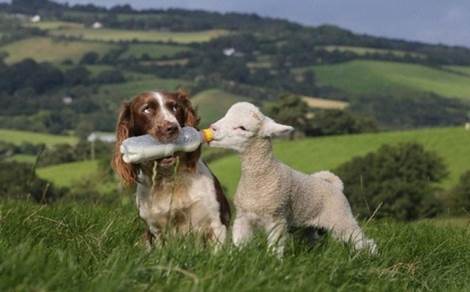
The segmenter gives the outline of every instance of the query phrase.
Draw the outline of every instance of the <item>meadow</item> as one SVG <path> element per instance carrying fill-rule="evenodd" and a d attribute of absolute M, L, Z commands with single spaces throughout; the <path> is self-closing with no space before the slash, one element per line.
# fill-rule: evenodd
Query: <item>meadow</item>
<path fill-rule="evenodd" d="M 470 76 L 428 67 L 421 65 L 379 61 L 371 61 L 357 60 L 339 64 L 315 66 L 313 68 L 315 72 L 318 83 L 324 86 L 332 86 L 353 94 L 379 94 L 384 96 L 391 95 L 407 95 L 422 92 L 431 92 L 448 97 L 456 97 L 465 100 L 470 100 Z"/>
<path fill-rule="evenodd" d="M 9 64 L 18 62 L 26 58 L 31 58 L 39 62 L 50 62 L 59 63 L 64 60 L 69 59 L 73 61 L 78 61 L 86 53 L 92 51 L 101 55 L 116 47 L 112 44 L 88 41 L 61 41 L 46 37 L 33 37 L 14 42 L 1 47 L 0 46 L 0 51 L 9 54 L 5 60 Z"/>
<path fill-rule="evenodd" d="M 61 29 L 50 30 L 50 35 L 54 36 L 73 37 L 87 40 L 111 42 L 128 41 L 136 40 L 142 42 L 171 42 L 184 44 L 196 42 L 206 42 L 217 37 L 228 34 L 228 32 L 224 30 L 213 30 L 190 32 L 176 32 L 154 31 L 140 31 L 117 29 L 109 29 L 105 28 L 101 29 L 83 28 L 68 28 L 64 29 L 60 28 Z"/>
<path fill-rule="evenodd" d="M 78 138 L 74 136 L 56 135 L 48 134 L 44 133 L 40 133 L 25 131 L 16 130 L 0 129 L 0 140 L 6 142 L 11 143 L 17 145 L 24 143 L 39 144 L 44 144 L 48 146 L 51 146 L 55 144 L 63 144 L 61 143 L 70 144 L 74 144 L 78 142 Z"/>
<path fill-rule="evenodd" d="M 289 239 L 285 256 L 282 261 L 267 251 L 265 241 L 258 237 L 244 249 L 236 249 L 228 244 L 217 254 L 194 238 L 168 238 L 165 245 L 158 247 L 149 253 L 145 251 L 141 240 L 144 224 L 139 220 L 132 204 L 114 206 L 68 203 L 59 203 L 49 206 L 15 201 L 1 200 L 0 208 L 0 290 L 7 291 L 219 291 L 417 291 L 465 291 L 470 289 L 470 246 L 468 242 L 470 231 L 468 220 L 430 220 L 407 223 L 387 221 L 373 221 L 362 224 L 367 234 L 377 241 L 380 251 L 377 257 L 355 252 L 326 236 L 320 240 L 312 247 L 299 240 Z"/>
<path fill-rule="evenodd" d="M 449 176 L 440 185 L 447 189 L 456 184 L 460 175 L 470 169 L 470 132 L 460 128 L 442 128 L 395 132 L 387 132 L 372 134 L 366 134 L 311 138 L 292 141 L 279 140 L 274 143 L 274 152 L 277 158 L 296 169 L 309 173 L 321 170 L 332 170 L 342 163 L 349 161 L 352 157 L 362 155 L 375 150 L 384 144 L 393 144 L 401 142 L 417 142 L 423 144 L 426 149 L 433 151 L 443 158 L 449 169 Z M 235 192 L 240 173 L 240 165 L 238 156 L 231 155 L 210 163 L 211 168 L 231 195 Z"/>

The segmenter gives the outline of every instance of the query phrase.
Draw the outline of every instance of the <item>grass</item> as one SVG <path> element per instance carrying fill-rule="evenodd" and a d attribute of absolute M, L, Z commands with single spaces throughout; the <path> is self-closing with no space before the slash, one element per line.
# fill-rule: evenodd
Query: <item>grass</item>
<path fill-rule="evenodd" d="M 421 54 L 410 52 L 398 50 L 393 50 L 381 49 L 364 47 L 344 46 L 340 46 L 331 45 L 327 46 L 323 46 L 317 47 L 323 49 L 324 49 L 330 52 L 336 50 L 342 52 L 351 52 L 361 56 L 363 56 L 367 54 L 383 54 L 381 55 L 391 54 L 395 56 L 402 57 L 403 57 L 407 54 L 408 54 L 413 57 L 419 57 L 424 58 L 425 56 Z"/>
<path fill-rule="evenodd" d="M 368 235 L 376 240 L 380 249 L 380 255 L 376 257 L 354 253 L 345 246 L 327 237 L 311 248 L 297 241 L 289 240 L 285 256 L 282 261 L 266 251 L 264 240 L 257 238 L 244 249 L 238 250 L 229 245 L 216 254 L 192 239 L 171 239 L 150 253 L 145 252 L 140 240 L 144 224 L 139 220 L 133 206 L 108 206 L 70 203 L 42 206 L 22 201 L 9 201 L 1 200 L 0 205 L 0 261 L 0 290 L 5 291 L 219 291 L 447 291 L 468 291 L 470 287 L 470 247 L 468 240 L 470 233 L 468 219 L 466 225 L 439 226 L 431 222 L 399 223 L 382 221 L 369 223 L 365 228 Z"/>
<path fill-rule="evenodd" d="M 39 21 L 41 22 L 33 23 L 29 22 L 24 24 L 25 26 L 38 28 L 42 30 L 48 30 L 65 29 L 78 28 L 82 28 L 85 26 L 82 24 L 73 22 L 59 21 Z"/>
<path fill-rule="evenodd" d="M 445 66 L 444 68 L 458 73 L 470 76 L 470 66 Z"/>
<path fill-rule="evenodd" d="M 391 144 L 408 141 L 422 143 L 426 149 L 434 151 L 443 158 L 449 169 L 450 176 L 441 183 L 444 188 L 449 188 L 456 184 L 461 174 L 470 168 L 470 133 L 462 128 L 451 128 L 429 129 L 399 132 L 395 132 L 315 138 L 304 139 L 295 141 L 277 141 L 274 146 L 275 154 L 277 158 L 296 169 L 309 173 L 321 170 L 331 170 L 355 156 L 363 155 L 378 148 L 384 144 Z M 233 195 L 239 179 L 240 171 L 239 158 L 234 155 L 214 161 L 209 165 L 227 189 L 229 194 Z"/>
<path fill-rule="evenodd" d="M 197 107 L 199 116 L 201 117 L 201 121 L 200 125 L 203 127 L 207 126 L 211 123 L 222 117 L 228 109 L 232 104 L 238 101 L 243 101 L 250 100 L 250 98 L 240 96 L 228 93 L 224 91 L 217 89 L 209 89 L 201 92 L 192 97 L 191 100 L 192 104 Z"/>
<path fill-rule="evenodd" d="M 422 92 L 432 92 L 443 96 L 452 97 L 457 97 L 463 99 L 470 100 L 470 76 L 465 76 L 442 70 L 427 67 L 422 65 L 376 61 L 351 61 L 349 62 L 332 65 L 323 65 L 313 67 L 319 84 L 338 88 L 350 93 L 357 94 L 378 94 L 383 95 L 406 94 L 412 94 Z"/>
<path fill-rule="evenodd" d="M 119 105 L 125 100 L 129 100 L 133 97 L 142 92 L 152 90 L 164 90 L 173 91 L 180 88 L 184 88 L 190 84 L 186 81 L 178 79 L 163 79 L 150 76 L 144 76 L 142 75 L 140 79 L 117 84 L 112 84 L 101 86 L 98 93 L 95 96 L 95 100 L 104 104 L 110 108 L 110 110 L 116 110 Z"/>
<path fill-rule="evenodd" d="M 86 53 L 92 51 L 103 54 L 112 49 L 115 45 L 103 43 L 82 41 L 57 41 L 47 37 L 33 37 L 26 39 L 17 41 L 0 47 L 0 51 L 8 53 L 8 57 L 6 58 L 6 62 L 11 64 L 22 60 L 26 58 L 32 58 L 40 62 L 46 61 L 51 62 L 60 62 L 66 59 L 70 59 L 74 61 L 78 60 Z"/>
<path fill-rule="evenodd" d="M 98 162 L 91 160 L 89 161 L 84 161 L 68 163 L 61 164 L 49 166 L 37 169 L 37 175 L 41 178 L 48 180 L 52 182 L 56 185 L 62 187 L 68 187 L 87 178 L 94 175 L 98 172 Z"/>
<path fill-rule="evenodd" d="M 141 31 L 117 29 L 112 29 L 72 28 L 70 29 L 63 29 L 51 30 L 49 34 L 56 36 L 76 37 L 87 40 L 112 42 L 127 41 L 131 41 L 135 40 L 143 42 L 172 42 L 184 44 L 198 42 L 206 42 L 212 39 L 228 34 L 228 32 L 224 30 L 213 30 L 190 32 L 175 32 L 153 31 Z"/>
<path fill-rule="evenodd" d="M 33 164 L 36 160 L 37 157 L 35 155 L 23 154 L 17 154 L 8 158 L 9 160 L 13 160 L 14 161 L 28 163 Z"/>
<path fill-rule="evenodd" d="M 178 53 L 190 51 L 190 48 L 185 46 L 181 46 L 161 44 L 131 44 L 127 50 L 119 57 L 127 59 L 128 57 L 141 58 L 144 54 L 148 55 L 152 59 L 159 59 L 163 57 L 172 57 Z"/>
<path fill-rule="evenodd" d="M 43 133 L 15 130 L 4 129 L 0 129 L 0 140 L 17 145 L 24 143 L 39 144 L 44 144 L 48 146 L 65 143 L 68 144 L 74 144 L 78 142 L 78 140 L 76 137 L 70 136 L 55 135 Z"/>

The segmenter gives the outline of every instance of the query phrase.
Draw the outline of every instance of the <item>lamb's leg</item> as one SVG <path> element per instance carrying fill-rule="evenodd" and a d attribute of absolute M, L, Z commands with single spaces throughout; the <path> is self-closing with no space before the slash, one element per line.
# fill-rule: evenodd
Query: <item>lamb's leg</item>
<path fill-rule="evenodd" d="M 241 212 L 237 212 L 237 216 L 234 221 L 233 230 L 233 242 L 235 246 L 239 247 L 246 243 L 246 242 L 250 240 L 253 234 L 253 227 L 251 223 L 249 218 L 244 214 Z"/>
<path fill-rule="evenodd" d="M 284 247 L 288 228 L 286 222 L 283 220 L 273 220 L 267 223 L 265 227 L 268 234 L 268 243 L 269 249 L 275 252 L 278 257 L 282 257 L 284 252 Z"/>
<path fill-rule="evenodd" d="M 159 229 L 155 227 L 151 226 L 149 226 L 147 230 L 145 232 L 143 236 L 146 250 L 148 251 L 146 252 L 150 252 L 161 239 L 161 233 Z"/>
<path fill-rule="evenodd" d="M 317 222 L 317 225 L 325 228 L 332 231 L 333 237 L 337 239 L 347 243 L 351 243 L 356 250 L 366 250 L 373 254 L 377 254 L 377 246 L 373 240 L 367 238 L 362 230 L 359 226 L 354 218 L 351 213 L 345 214 L 340 212 L 335 214 L 329 213 L 329 216 L 322 215 Z"/>

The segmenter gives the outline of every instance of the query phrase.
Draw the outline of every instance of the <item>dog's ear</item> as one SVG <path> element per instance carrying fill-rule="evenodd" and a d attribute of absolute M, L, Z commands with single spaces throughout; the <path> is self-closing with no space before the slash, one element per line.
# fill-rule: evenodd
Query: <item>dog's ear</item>
<path fill-rule="evenodd" d="M 125 186 L 131 186 L 137 182 L 137 167 L 133 165 L 124 162 L 120 151 L 120 147 L 123 141 L 129 137 L 133 136 L 132 126 L 132 116 L 130 103 L 123 103 L 119 114 L 117 123 L 116 128 L 116 140 L 114 150 L 114 154 L 112 164 L 113 168 L 118 175 Z"/>
<path fill-rule="evenodd" d="M 280 124 L 268 117 L 264 117 L 262 124 L 262 125 L 259 132 L 260 136 L 265 137 L 283 136 L 288 134 L 295 130 L 291 126 Z"/>
<path fill-rule="evenodd" d="M 184 126 L 195 127 L 195 129 L 198 125 L 200 121 L 200 119 L 197 114 L 195 109 L 192 105 L 188 95 L 186 91 L 180 90 L 177 93 L 177 97 L 181 104 L 183 105 L 185 113 Z"/>

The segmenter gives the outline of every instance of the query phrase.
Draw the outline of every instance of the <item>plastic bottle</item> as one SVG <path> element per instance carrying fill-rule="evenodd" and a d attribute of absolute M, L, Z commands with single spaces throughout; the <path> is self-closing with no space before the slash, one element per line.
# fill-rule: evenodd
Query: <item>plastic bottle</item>
<path fill-rule="evenodd" d="M 169 156 L 170 156 L 176 152 L 190 152 L 195 151 L 201 143 L 213 141 L 213 132 L 209 129 L 205 129 L 200 132 L 191 127 L 183 127 L 181 130 L 179 135 L 176 140 L 169 143 L 164 143 L 149 135 L 145 135 L 133 137 L 124 140 L 120 147 L 120 149 L 124 162 L 129 163 L 139 163 L 145 161 L 163 158 Z"/>

